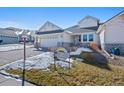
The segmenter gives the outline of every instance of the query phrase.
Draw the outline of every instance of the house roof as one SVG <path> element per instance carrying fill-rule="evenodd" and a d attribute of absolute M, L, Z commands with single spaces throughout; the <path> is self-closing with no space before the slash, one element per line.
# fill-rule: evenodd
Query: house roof
<path fill-rule="evenodd" d="M 29 30 L 22 29 L 13 27 L 8 27 L 4 29 L 9 30 L 10 30 L 16 33 L 17 37 L 19 34 L 19 36 L 26 35 L 26 36 L 33 35 L 33 31 Z"/>
<path fill-rule="evenodd" d="M 124 14 L 124 10 L 122 11 L 111 18 L 106 21 L 102 24 L 100 26 L 97 32 L 98 33 L 100 33 L 102 28 L 104 28 L 106 23 L 107 23 L 113 19 L 114 18 L 120 15 Z"/>
<path fill-rule="evenodd" d="M 64 30 L 67 30 L 73 33 L 77 33 L 88 32 L 96 32 L 98 28 L 98 26 L 91 27 L 81 28 L 77 25 L 70 27 Z"/>
<path fill-rule="evenodd" d="M 12 27 L 8 27 L 4 29 L 6 29 L 16 31 L 21 31 L 23 29 Z"/>
<path fill-rule="evenodd" d="M 47 21 L 39 30 L 35 32 L 35 33 L 39 35 L 46 34 L 60 33 L 64 31 L 63 29 L 56 25 L 51 22 Z"/>
<path fill-rule="evenodd" d="M 99 24 L 98 22 L 98 25 L 94 26 L 96 25 L 93 26 L 85 27 L 80 27 L 79 23 L 86 19 L 87 18 L 91 18 L 97 21 L 98 21 L 100 20 L 96 18 L 91 16 L 86 16 L 86 17 L 79 21 L 78 24 L 73 26 L 66 29 L 65 30 L 71 31 L 69 32 L 73 34 L 74 33 L 90 32 L 96 32 L 98 30 Z"/>
<path fill-rule="evenodd" d="M 23 30 L 21 34 L 22 35 L 29 35 L 27 34 L 31 31 L 27 30 Z"/>
<path fill-rule="evenodd" d="M 104 24 L 108 22 L 114 18 L 122 14 L 124 14 L 124 10 L 120 12 L 111 18 L 104 22 Z"/>
<path fill-rule="evenodd" d="M 64 30 L 52 30 L 54 31 L 50 31 L 40 32 L 36 32 L 36 34 L 40 35 L 44 34 L 48 34 L 59 33 L 64 32 Z"/>
<path fill-rule="evenodd" d="M 0 28 L 0 35 L 10 36 L 17 37 L 16 33 L 12 30 L 6 29 L 4 28 Z"/>

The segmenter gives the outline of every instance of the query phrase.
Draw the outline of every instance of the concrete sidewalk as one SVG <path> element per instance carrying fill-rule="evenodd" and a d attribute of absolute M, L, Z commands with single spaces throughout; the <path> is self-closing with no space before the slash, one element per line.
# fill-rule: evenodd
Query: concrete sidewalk
<path fill-rule="evenodd" d="M 22 81 L 17 79 L 5 76 L 1 74 L 0 75 L 0 86 L 21 86 L 22 82 Z M 25 82 L 25 86 L 36 86 L 32 84 L 31 83 Z"/>

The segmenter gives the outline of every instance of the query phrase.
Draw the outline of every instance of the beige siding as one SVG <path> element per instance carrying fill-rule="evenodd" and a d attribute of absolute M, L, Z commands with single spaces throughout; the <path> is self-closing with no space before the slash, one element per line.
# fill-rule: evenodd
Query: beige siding
<path fill-rule="evenodd" d="M 73 42 L 72 37 L 69 33 L 64 32 L 63 35 L 64 42 L 72 43 Z"/>
<path fill-rule="evenodd" d="M 105 29 L 101 29 L 104 31 L 101 31 L 100 35 L 99 33 L 100 38 L 100 42 L 102 50 L 104 48 L 105 38 Z"/>
<path fill-rule="evenodd" d="M 80 21 L 78 25 L 83 28 L 84 27 L 88 27 L 97 26 L 98 24 L 98 20 L 96 20 L 92 18 L 88 17 L 88 18 L 83 19 L 85 20 Z"/>
<path fill-rule="evenodd" d="M 105 38 L 105 43 L 124 43 L 124 15 L 120 15 L 122 16 L 119 16 L 114 19 L 106 24 Z"/>
<path fill-rule="evenodd" d="M 61 28 L 48 21 L 38 30 L 41 31 L 51 31 L 56 30 L 60 30 Z"/>
<path fill-rule="evenodd" d="M 65 42 L 70 43 L 71 42 L 71 38 L 70 35 L 64 32 L 63 33 L 59 33 L 49 34 L 42 35 L 38 35 L 38 43 L 40 43 L 40 46 L 43 47 L 52 47 L 57 46 L 57 44 L 61 42 Z"/>

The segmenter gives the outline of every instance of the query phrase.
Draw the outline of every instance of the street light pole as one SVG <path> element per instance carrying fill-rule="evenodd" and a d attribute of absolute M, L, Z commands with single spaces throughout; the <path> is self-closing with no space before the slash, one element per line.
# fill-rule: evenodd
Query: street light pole
<path fill-rule="evenodd" d="M 24 46 L 24 57 L 23 61 L 24 59 L 23 67 L 22 80 L 22 86 L 26 85 L 25 84 L 25 67 L 26 55 L 26 46 L 25 48 L 26 44 L 26 37 L 23 38 Z"/>

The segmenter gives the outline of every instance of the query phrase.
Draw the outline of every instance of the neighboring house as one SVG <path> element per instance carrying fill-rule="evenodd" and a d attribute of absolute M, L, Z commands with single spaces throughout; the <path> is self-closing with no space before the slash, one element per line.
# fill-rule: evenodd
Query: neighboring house
<path fill-rule="evenodd" d="M 98 33 L 100 37 L 100 41 L 101 47 L 102 49 L 107 51 L 110 52 L 111 52 L 111 49 L 116 47 L 117 48 L 118 48 L 122 51 L 120 52 L 124 52 L 124 11 L 116 15 L 110 19 L 105 22 L 105 23 L 100 26 L 97 32 Z"/>
<path fill-rule="evenodd" d="M 9 44 L 18 43 L 18 37 L 14 31 L 6 28 L 0 28 L 0 44 Z"/>
<path fill-rule="evenodd" d="M 31 30 L 22 29 L 13 27 L 10 27 L 6 28 L 6 29 L 14 31 L 16 34 L 16 36 L 17 34 L 19 38 L 19 42 L 21 42 L 23 40 L 23 36 L 26 36 L 27 37 L 27 41 L 30 42 L 34 42 L 35 31 Z"/>
<path fill-rule="evenodd" d="M 26 36 L 27 36 L 27 40 L 26 38 L 27 42 L 34 42 L 34 38 L 35 40 L 34 35 L 35 37 L 35 32 L 34 31 L 24 30 L 17 28 L 11 27 L 7 27 L 9 28 L 0 28 L 0 44 L 8 44 L 17 43 L 21 42 L 23 38 L 21 37 Z"/>
<path fill-rule="evenodd" d="M 19 38 L 19 42 L 22 42 L 23 41 L 23 37 L 26 36 L 26 41 L 29 42 L 34 42 L 34 37 L 35 35 L 34 31 L 26 30 L 22 30 L 22 28 L 19 32 L 19 30 L 15 32 L 18 36 Z"/>
<path fill-rule="evenodd" d="M 99 44 L 99 37 L 96 33 L 97 30 L 99 26 L 99 20 L 96 18 L 89 16 L 87 16 L 79 22 L 78 23 L 77 25 L 70 27 L 66 29 L 63 29 L 50 22 L 49 21 L 44 24 L 36 33 L 36 37 L 35 41 L 38 45 L 40 47 L 50 47 L 61 46 L 78 45 L 87 45 L 92 42 L 97 42 L 95 43 Z"/>

